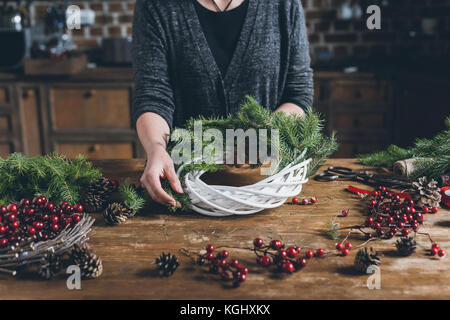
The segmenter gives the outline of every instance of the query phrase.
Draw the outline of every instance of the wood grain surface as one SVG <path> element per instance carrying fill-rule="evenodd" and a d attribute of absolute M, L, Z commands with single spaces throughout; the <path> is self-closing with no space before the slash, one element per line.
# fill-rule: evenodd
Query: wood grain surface
<path fill-rule="evenodd" d="M 317 205 L 305 206 L 287 205 L 249 217 L 209 218 L 194 214 L 170 214 L 162 208 L 153 208 L 122 225 L 114 227 L 106 226 L 100 214 L 96 214 L 95 233 L 90 241 L 103 261 L 104 271 L 101 278 L 81 282 L 82 289 L 71 291 L 66 288 L 66 279 L 64 274 L 50 281 L 39 280 L 29 275 L 19 275 L 14 278 L 0 274 L 0 299 L 328 299 L 450 299 L 450 266 L 448 257 L 440 259 L 427 255 L 430 244 L 426 237 L 420 235 L 417 240 L 419 246 L 415 254 L 405 258 L 396 256 L 394 243 L 397 239 L 371 242 L 372 246 L 383 254 L 381 269 L 381 290 L 368 290 L 366 283 L 369 275 L 359 275 L 354 271 L 353 262 L 357 250 L 353 250 L 348 257 L 336 256 L 334 249 L 335 241 L 327 239 L 323 234 L 331 218 L 347 208 L 351 209 L 348 218 L 337 218 L 342 227 L 358 224 L 364 222 L 364 201 L 344 190 L 350 184 L 368 189 L 369 187 L 351 182 L 317 182 L 312 180 L 305 185 L 300 197 L 318 197 Z M 210 243 L 218 247 L 249 247 L 255 237 L 281 239 L 290 244 L 294 242 L 299 245 L 333 250 L 327 257 L 311 259 L 304 269 L 292 275 L 280 276 L 257 265 L 253 253 L 244 250 L 229 248 L 231 256 L 236 257 L 250 269 L 247 281 L 240 288 L 232 289 L 218 280 L 219 276 L 210 274 L 193 264 L 190 258 L 179 252 L 182 247 L 196 253 Z M 136 182 L 143 168 L 144 160 L 123 160 L 119 161 L 97 161 L 96 165 L 103 167 L 105 175 L 129 182 Z M 434 240 L 449 251 L 450 210 L 441 209 L 437 215 L 426 215 L 422 230 L 430 233 Z M 159 278 L 152 263 L 162 251 L 177 254 L 182 265 L 171 278 Z M 236 184 L 243 184 L 260 178 L 259 173 L 244 169 L 234 169 L 218 178 L 209 178 L 215 181 L 221 180 Z M 363 168 L 350 159 L 336 159 L 328 161 L 326 165 L 343 165 L 358 169 Z M 354 246 L 364 241 L 356 234 L 350 238 Z M 341 238 L 348 233 L 341 231 Z"/>

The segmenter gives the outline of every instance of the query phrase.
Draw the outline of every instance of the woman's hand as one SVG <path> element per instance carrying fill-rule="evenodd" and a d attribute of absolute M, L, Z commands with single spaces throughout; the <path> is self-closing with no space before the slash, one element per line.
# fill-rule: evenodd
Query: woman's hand
<path fill-rule="evenodd" d="M 301 117 L 303 117 L 305 113 L 304 110 L 297 105 L 293 103 L 284 103 L 275 110 L 275 112 L 283 112 L 287 114 L 296 114 L 300 116 Z"/>
<path fill-rule="evenodd" d="M 169 182 L 173 190 L 179 193 L 183 193 L 182 187 L 175 171 L 173 161 L 163 145 L 155 144 L 147 155 L 147 161 L 145 169 L 140 181 L 141 183 L 146 189 L 153 200 L 162 204 L 169 204 L 173 206 L 178 205 L 173 198 L 166 193 L 162 187 L 160 179 L 167 179 Z"/>
<path fill-rule="evenodd" d="M 170 129 L 166 121 L 158 114 L 149 112 L 140 116 L 136 124 L 136 128 L 141 142 L 147 154 L 147 161 L 145 169 L 140 181 L 147 191 L 153 200 L 162 204 L 169 204 L 174 206 L 178 205 L 174 199 L 165 192 L 161 185 L 161 179 L 167 179 L 173 190 L 179 193 L 183 193 L 181 184 L 175 172 L 173 161 L 166 150 L 167 140 L 170 134 Z"/>

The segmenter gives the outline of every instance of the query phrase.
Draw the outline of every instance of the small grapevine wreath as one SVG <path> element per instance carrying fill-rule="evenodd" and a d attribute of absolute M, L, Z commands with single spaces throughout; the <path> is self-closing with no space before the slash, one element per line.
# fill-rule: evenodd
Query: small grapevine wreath
<path fill-rule="evenodd" d="M 167 192 L 181 204 L 182 209 L 189 209 L 204 215 L 217 217 L 254 214 L 263 210 L 280 206 L 290 197 L 295 196 L 301 192 L 303 184 L 307 182 L 309 177 L 314 174 L 327 158 L 336 150 L 337 146 L 334 135 L 327 137 L 322 134 L 323 122 L 318 114 L 311 108 L 307 109 L 303 117 L 281 113 L 274 113 L 258 104 L 252 97 L 247 96 L 243 102 L 238 113 L 224 118 L 207 119 L 203 118 L 189 120 L 186 127 L 192 133 L 196 123 L 201 122 L 203 131 L 210 129 L 220 130 L 224 135 L 227 129 L 250 129 L 270 131 L 275 128 L 279 133 L 279 139 L 277 143 L 279 154 L 277 169 L 265 179 L 254 184 L 240 187 L 206 184 L 201 178 L 204 173 L 223 169 L 224 165 L 219 162 L 207 163 L 204 158 L 196 158 L 178 166 L 177 173 L 182 183 L 185 194 L 180 196 L 172 191 L 167 183 L 163 184 Z M 174 149 L 176 143 L 171 143 L 168 148 L 169 153 Z M 269 137 L 268 142 L 270 148 L 272 142 Z M 196 141 L 193 133 L 191 141 Z"/>

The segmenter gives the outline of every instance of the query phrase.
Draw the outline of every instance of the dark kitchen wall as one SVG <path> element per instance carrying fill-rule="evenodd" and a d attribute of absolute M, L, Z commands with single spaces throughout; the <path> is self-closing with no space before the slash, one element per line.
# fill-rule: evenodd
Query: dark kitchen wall
<path fill-rule="evenodd" d="M 450 51 L 450 0 L 302 0 L 305 9 L 312 55 L 315 61 L 344 60 L 348 58 L 365 58 L 370 56 L 389 55 L 442 56 Z M 116 36 L 125 37 L 131 35 L 133 12 L 135 1 L 118 1 L 114 0 L 106 1 L 92 0 L 88 1 L 69 1 L 70 4 L 76 4 L 83 8 L 89 7 L 96 12 L 96 25 L 72 32 L 74 40 L 81 48 L 90 49 L 100 46 L 102 38 Z M 366 8 L 372 4 L 376 4 L 381 7 L 382 19 L 382 30 L 369 31 L 366 26 Z M 340 9 L 344 3 L 357 4 L 362 11 L 362 16 L 358 19 L 343 20 L 339 18 Z M 48 5 L 58 1 L 34 1 L 31 9 L 32 21 L 35 24 L 42 20 Z"/>

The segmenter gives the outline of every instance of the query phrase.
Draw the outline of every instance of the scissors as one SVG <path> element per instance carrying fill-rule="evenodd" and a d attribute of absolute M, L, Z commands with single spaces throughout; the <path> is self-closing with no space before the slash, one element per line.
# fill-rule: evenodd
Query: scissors
<path fill-rule="evenodd" d="M 353 171 L 352 169 L 344 167 L 336 167 L 332 166 L 323 172 L 317 175 L 313 178 L 317 181 L 321 181 L 326 182 L 338 180 L 349 180 L 356 181 L 367 184 L 372 185 L 383 185 L 391 187 L 406 188 L 410 187 L 412 183 L 408 179 L 396 176 L 376 174 L 372 174 L 367 171 L 359 172 Z"/>

